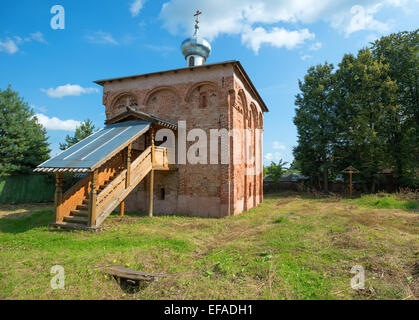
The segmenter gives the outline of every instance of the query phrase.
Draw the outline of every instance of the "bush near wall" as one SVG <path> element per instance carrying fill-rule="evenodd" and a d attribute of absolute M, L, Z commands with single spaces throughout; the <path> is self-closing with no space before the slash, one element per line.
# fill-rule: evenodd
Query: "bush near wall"
<path fill-rule="evenodd" d="M 18 176 L 11 176 L 0 178 L 0 204 L 11 204 L 30 203 L 49 202 L 54 201 L 55 183 L 55 178 L 51 175 L 20 175 Z"/>

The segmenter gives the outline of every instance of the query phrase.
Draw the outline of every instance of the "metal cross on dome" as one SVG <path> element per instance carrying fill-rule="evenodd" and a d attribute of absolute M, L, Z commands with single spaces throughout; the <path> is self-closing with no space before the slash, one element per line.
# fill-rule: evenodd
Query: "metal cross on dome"
<path fill-rule="evenodd" d="M 196 10 L 198 11 L 193 15 L 196 17 L 196 22 L 195 20 L 196 24 L 199 24 L 199 15 L 203 14 L 202 13 L 200 10 Z"/>

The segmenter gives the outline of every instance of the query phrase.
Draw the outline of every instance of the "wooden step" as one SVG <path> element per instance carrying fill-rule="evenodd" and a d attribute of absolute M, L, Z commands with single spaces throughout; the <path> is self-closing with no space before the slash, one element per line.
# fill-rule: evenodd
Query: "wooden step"
<path fill-rule="evenodd" d="M 57 223 L 51 223 L 50 226 L 58 228 L 78 230 L 82 230 L 95 231 L 99 230 L 101 228 L 93 227 L 89 227 L 84 224 L 73 223 L 67 222 L 61 222 Z"/>
<path fill-rule="evenodd" d="M 82 210 L 72 210 L 71 213 L 71 215 L 78 216 L 86 216 L 87 218 L 88 214 L 88 211 Z"/>
<path fill-rule="evenodd" d="M 80 205 L 78 205 L 76 209 L 79 210 L 88 210 L 88 205 L 84 204 Z"/>
<path fill-rule="evenodd" d="M 88 219 L 87 217 L 75 216 L 67 216 L 62 219 L 66 222 L 72 222 L 77 223 L 86 224 L 88 223 Z"/>

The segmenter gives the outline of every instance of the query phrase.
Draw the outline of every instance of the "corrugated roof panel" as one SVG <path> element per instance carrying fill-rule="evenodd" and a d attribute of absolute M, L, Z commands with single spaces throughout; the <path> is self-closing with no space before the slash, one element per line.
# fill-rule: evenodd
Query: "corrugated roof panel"
<path fill-rule="evenodd" d="M 148 131 L 150 127 L 150 122 L 136 121 L 130 121 L 106 126 L 105 128 L 95 133 L 64 151 L 58 155 L 38 166 L 38 168 L 59 168 L 82 169 L 94 169 L 108 156 L 121 150 L 133 140 Z"/>

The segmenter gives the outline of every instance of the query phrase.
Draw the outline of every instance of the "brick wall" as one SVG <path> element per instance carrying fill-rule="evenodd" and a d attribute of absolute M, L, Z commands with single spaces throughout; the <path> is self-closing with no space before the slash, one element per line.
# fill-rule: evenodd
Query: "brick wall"
<path fill-rule="evenodd" d="M 105 83 L 103 102 L 106 107 L 106 114 L 109 119 L 124 111 L 123 106 L 127 104 L 136 109 L 167 120 L 178 121 L 186 121 L 186 132 L 190 134 L 192 129 L 203 129 L 207 135 L 207 154 L 209 163 L 210 153 L 210 129 L 230 129 L 260 128 L 262 113 L 257 102 L 235 72 L 232 65 L 226 64 L 209 68 L 189 69 L 152 75 L 148 77 L 135 78 Z M 255 206 L 263 200 L 261 180 L 261 175 L 245 176 L 245 163 L 233 165 L 230 157 L 230 164 L 179 164 L 177 172 L 156 172 L 154 192 L 155 197 L 154 206 L 154 213 L 194 215 L 209 217 L 221 217 L 242 212 Z M 128 211 L 145 211 L 148 207 L 148 177 L 130 195 L 125 202 Z M 202 156 L 206 150 L 194 150 L 195 141 L 186 142 L 187 150 L 198 156 Z M 262 150 L 254 145 L 249 149 L 255 157 Z M 238 147 L 243 148 L 243 133 Z M 160 200 L 162 189 L 164 189 L 165 199 Z M 230 156 L 232 155 L 232 138 L 230 138 Z M 260 168 L 262 156 L 256 165 Z M 256 137 L 253 132 L 251 139 L 255 141 Z M 244 162 L 244 155 L 242 151 L 242 159 Z"/>

